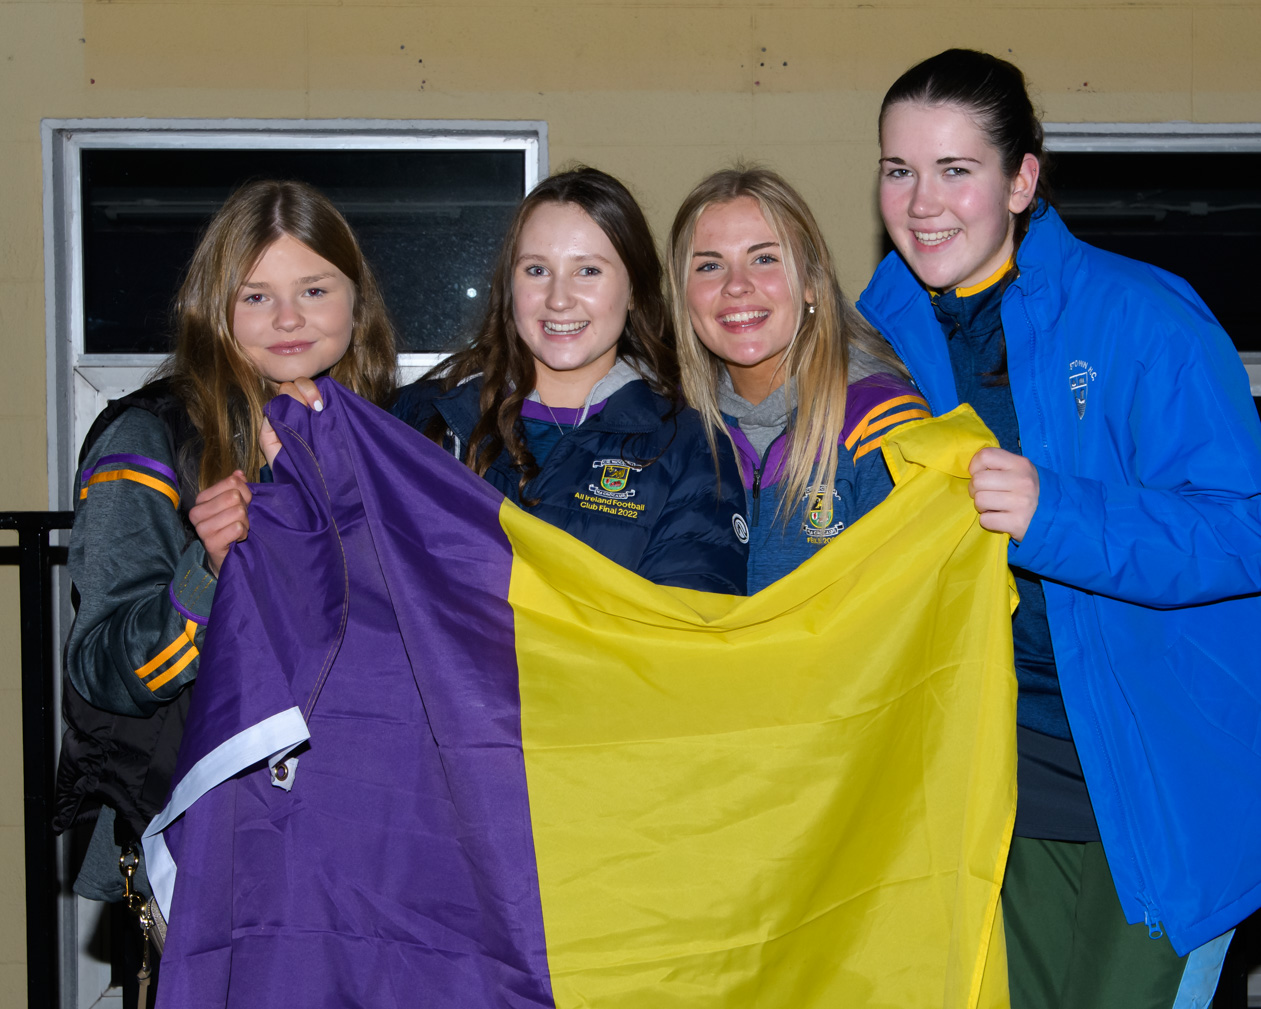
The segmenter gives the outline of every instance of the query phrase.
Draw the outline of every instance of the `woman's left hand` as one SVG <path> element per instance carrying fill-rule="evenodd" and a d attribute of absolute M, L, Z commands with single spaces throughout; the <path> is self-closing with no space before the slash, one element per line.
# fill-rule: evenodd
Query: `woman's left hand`
<path fill-rule="evenodd" d="M 286 395 L 304 405 L 318 412 L 322 411 L 324 405 L 318 388 L 311 378 L 301 377 L 289 382 L 285 382 L 280 385 L 277 391 L 277 395 Z"/>
<path fill-rule="evenodd" d="M 286 395 L 317 412 L 322 411 L 324 405 L 319 391 L 313 380 L 303 377 L 290 382 L 284 382 L 279 387 L 277 395 Z M 283 445 L 269 421 L 265 417 L 260 433 L 260 445 L 268 466 L 272 466 Z"/>
<path fill-rule="evenodd" d="M 969 466 L 971 477 L 969 488 L 982 527 L 991 531 L 1008 533 L 1015 541 L 1020 542 L 1026 533 L 1038 504 L 1040 486 L 1037 468 L 1025 457 L 996 448 L 984 448 L 974 455 Z"/>

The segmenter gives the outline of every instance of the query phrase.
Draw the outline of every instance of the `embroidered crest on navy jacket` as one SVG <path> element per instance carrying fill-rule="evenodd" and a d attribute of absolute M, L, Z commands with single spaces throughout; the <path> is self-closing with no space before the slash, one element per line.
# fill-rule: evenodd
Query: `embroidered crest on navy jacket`
<path fill-rule="evenodd" d="M 587 487 L 589 492 L 603 498 L 622 501 L 629 500 L 637 494 L 634 488 L 627 489 L 632 473 L 639 473 L 643 467 L 622 459 L 603 458 L 594 460 L 591 468 L 601 470 L 598 484 L 591 484 Z"/>
<path fill-rule="evenodd" d="M 836 505 L 841 499 L 834 487 L 821 491 L 809 491 L 804 498 L 807 506 L 802 527 L 808 542 L 815 545 L 824 544 L 837 536 L 844 528 L 844 522 L 839 520 L 834 521 Z"/>

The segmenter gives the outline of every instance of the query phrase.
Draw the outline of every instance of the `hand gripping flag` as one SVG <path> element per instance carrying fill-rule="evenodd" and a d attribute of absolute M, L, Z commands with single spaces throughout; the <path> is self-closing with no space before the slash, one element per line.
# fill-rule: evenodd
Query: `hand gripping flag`
<path fill-rule="evenodd" d="M 487 484 L 414 431 L 329 383 L 321 415 L 279 400 L 271 416 L 285 443 L 274 485 L 256 488 L 249 535 L 223 570 L 171 798 L 144 838 L 151 880 L 170 925 L 158 996 L 163 1007 L 599 1007 L 960 1007 L 1007 1004 L 998 894 L 1015 808 L 1014 702 L 1006 538 L 980 530 L 967 491 L 967 461 L 990 437 L 970 410 L 900 427 L 884 448 L 897 484 L 889 499 L 790 576 L 748 600 L 654 586 L 502 500 Z"/>

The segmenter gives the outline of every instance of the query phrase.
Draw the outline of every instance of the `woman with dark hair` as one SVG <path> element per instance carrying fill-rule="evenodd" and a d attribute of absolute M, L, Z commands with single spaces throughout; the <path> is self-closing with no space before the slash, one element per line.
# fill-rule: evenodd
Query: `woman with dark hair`
<path fill-rule="evenodd" d="M 738 470 L 728 445 L 718 449 L 717 464 L 696 412 L 682 406 L 670 324 L 661 286 L 661 267 L 649 227 L 633 197 L 619 181 L 598 170 L 582 167 L 547 178 L 525 198 L 509 227 L 494 270 L 486 316 L 473 342 L 401 394 L 393 413 L 436 440 L 515 502 L 628 568 L 657 583 L 727 593 L 744 594 L 747 532 Z"/>
<path fill-rule="evenodd" d="M 1261 802 L 1261 705 L 1251 630 L 1261 612 L 1261 427 L 1236 350 L 1202 301 L 1185 282 L 1154 267 L 1103 252 L 1073 238 L 1047 201 L 1042 131 L 1018 68 L 985 53 L 950 49 L 908 70 L 886 93 L 880 116 L 880 205 L 896 250 L 880 265 L 858 307 L 888 337 L 936 414 L 970 402 L 1002 446 L 982 450 L 971 460 L 971 491 L 981 526 L 1010 536 L 1009 558 L 1021 595 L 1014 619 L 1019 800 L 1003 896 L 1013 1007 L 1205 1006 L 1211 996 L 1228 939 L 1214 939 L 1261 904 Z"/>

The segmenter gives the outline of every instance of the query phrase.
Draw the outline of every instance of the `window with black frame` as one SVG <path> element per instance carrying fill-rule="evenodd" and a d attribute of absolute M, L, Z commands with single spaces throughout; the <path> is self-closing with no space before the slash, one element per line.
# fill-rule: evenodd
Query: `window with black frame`
<path fill-rule="evenodd" d="M 1090 244 L 1162 267 L 1186 279 L 1200 294 L 1242 352 L 1261 352 L 1261 323 L 1251 294 L 1261 229 L 1261 152 L 1059 152 L 1052 155 L 1051 180 L 1055 205 L 1072 233 Z"/>
<path fill-rule="evenodd" d="M 1137 152 L 1059 152 L 1052 156 L 1051 180 L 1055 205 L 1072 233 L 1090 244 L 1159 266 L 1187 280 L 1203 299 L 1243 354 L 1261 353 L 1261 323 L 1251 294 L 1261 229 L 1261 152 Z M 1254 399 L 1261 412 L 1261 398 Z"/>
<path fill-rule="evenodd" d="M 495 255 L 512 214 L 526 190 L 526 155 L 521 149 L 381 149 L 338 150 L 288 149 L 96 148 L 82 150 L 81 174 L 84 328 L 84 352 L 90 355 L 167 353 L 172 302 L 202 228 L 232 190 L 247 180 L 262 178 L 301 179 L 324 191 L 350 221 L 379 280 L 400 335 L 400 353 L 430 353 L 454 350 L 480 320 Z"/>

